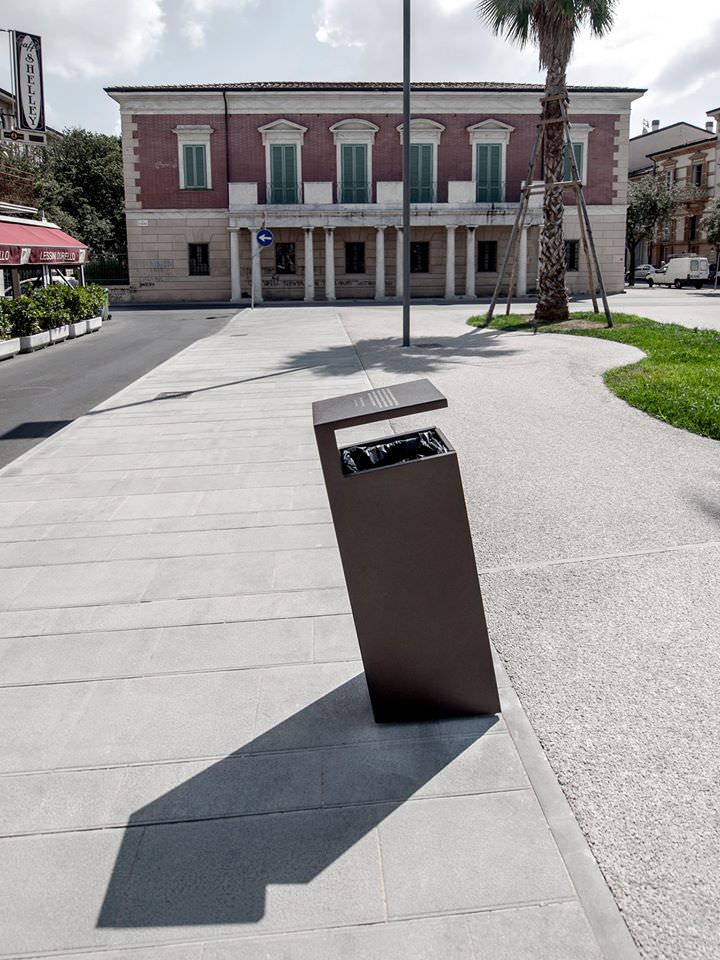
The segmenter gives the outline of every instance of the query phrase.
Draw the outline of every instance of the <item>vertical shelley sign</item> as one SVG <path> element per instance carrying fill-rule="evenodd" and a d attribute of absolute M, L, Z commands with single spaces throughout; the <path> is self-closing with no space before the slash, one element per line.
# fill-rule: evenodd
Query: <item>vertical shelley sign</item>
<path fill-rule="evenodd" d="M 17 112 L 17 128 L 38 133 L 45 131 L 44 94 L 42 70 L 41 37 L 14 30 L 15 73 Z"/>

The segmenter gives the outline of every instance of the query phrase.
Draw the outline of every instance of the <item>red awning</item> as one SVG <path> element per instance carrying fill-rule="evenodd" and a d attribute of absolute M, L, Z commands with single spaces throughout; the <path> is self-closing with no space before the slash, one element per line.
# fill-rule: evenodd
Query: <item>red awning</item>
<path fill-rule="evenodd" d="M 31 265 L 70 266 L 84 264 L 87 260 L 87 246 L 57 228 L 46 225 L 0 221 L 0 267 Z"/>

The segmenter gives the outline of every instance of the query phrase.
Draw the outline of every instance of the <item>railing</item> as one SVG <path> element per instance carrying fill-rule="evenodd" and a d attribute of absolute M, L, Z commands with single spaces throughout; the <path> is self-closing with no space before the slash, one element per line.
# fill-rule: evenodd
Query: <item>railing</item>
<path fill-rule="evenodd" d="M 343 181 L 337 184 L 337 198 L 339 203 L 371 203 L 370 192 L 370 185 L 366 182 Z"/>
<path fill-rule="evenodd" d="M 411 184 L 410 189 L 410 203 L 435 203 L 437 198 L 437 183 L 430 184 L 416 185 Z"/>
<path fill-rule="evenodd" d="M 475 189 L 475 198 L 477 203 L 500 203 L 505 201 L 505 183 L 497 181 L 483 182 L 477 181 Z"/>
<path fill-rule="evenodd" d="M 268 204 L 285 204 L 290 205 L 302 203 L 302 186 L 299 184 L 280 184 L 268 183 L 266 196 Z"/>

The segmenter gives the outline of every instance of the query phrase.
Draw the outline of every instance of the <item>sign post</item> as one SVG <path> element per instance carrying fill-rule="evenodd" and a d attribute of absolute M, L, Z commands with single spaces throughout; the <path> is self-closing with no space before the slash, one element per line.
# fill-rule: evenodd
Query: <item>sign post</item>
<path fill-rule="evenodd" d="M 252 254 L 253 260 L 251 272 L 251 309 L 254 310 L 255 302 L 255 276 L 254 261 L 256 257 L 259 257 L 261 250 L 272 245 L 274 238 L 272 232 L 268 228 L 263 228 L 257 232 L 255 237 L 256 241 L 256 248 Z"/>

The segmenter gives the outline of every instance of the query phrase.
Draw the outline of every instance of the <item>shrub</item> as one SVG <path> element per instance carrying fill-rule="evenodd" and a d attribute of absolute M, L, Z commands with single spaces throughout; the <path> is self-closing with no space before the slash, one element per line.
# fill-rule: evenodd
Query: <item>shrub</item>
<path fill-rule="evenodd" d="M 79 287 L 72 290 L 73 298 L 73 305 L 72 309 L 74 310 L 73 322 L 94 317 L 103 315 L 107 297 L 107 293 L 103 287 L 96 285 L 89 285 L 85 287 Z"/>
<path fill-rule="evenodd" d="M 42 309 L 33 296 L 23 296 L 7 301 L 3 306 L 3 314 L 10 322 L 13 336 L 30 336 L 41 332 L 43 328 L 41 323 L 43 315 Z"/>
<path fill-rule="evenodd" d="M 33 293 L 32 297 L 41 311 L 41 325 L 44 330 L 56 328 L 71 322 L 71 312 L 70 305 L 71 295 L 75 292 L 70 288 L 55 283 L 45 288 L 40 288 Z"/>
<path fill-rule="evenodd" d="M 13 336 L 11 320 L 5 311 L 4 311 L 2 303 L 0 303 L 0 341 L 7 340 Z"/>
<path fill-rule="evenodd" d="M 107 293 L 104 288 L 97 285 L 74 288 L 59 284 L 53 284 L 45 288 L 39 288 L 28 295 L 7 301 L 4 308 L 8 330 L 12 330 L 12 336 L 27 336 L 46 330 L 81 321 L 92 317 L 105 315 L 107 300 Z M 8 338 L 11 334 L 3 335 L 3 322 L 0 314 L 0 339 Z"/>

